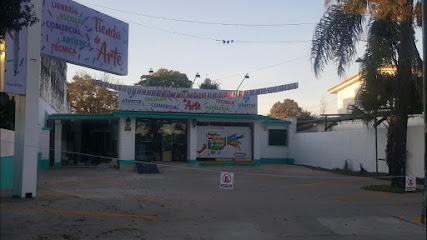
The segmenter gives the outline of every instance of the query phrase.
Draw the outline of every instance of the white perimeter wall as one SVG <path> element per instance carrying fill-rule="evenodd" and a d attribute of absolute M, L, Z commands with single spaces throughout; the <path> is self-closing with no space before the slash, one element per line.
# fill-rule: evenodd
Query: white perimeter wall
<path fill-rule="evenodd" d="M 14 131 L 9 130 L 5 129 L 0 129 L 0 135 L 1 139 L 0 146 L 0 157 L 14 156 L 14 145 L 15 135 Z"/>
<path fill-rule="evenodd" d="M 299 133 L 295 134 L 295 163 L 298 164 L 319 167 L 330 169 L 337 168 L 343 169 L 346 159 L 351 169 L 356 171 L 360 170 L 360 164 L 362 164 L 364 169 L 370 172 L 375 172 L 375 136 L 374 129 L 369 129 L 365 128 L 354 130 L 337 131 L 327 132 Z M 423 157 L 424 151 L 424 135 L 423 126 L 409 126 L 407 136 L 407 175 L 412 175 L 422 178 L 424 177 L 424 161 Z M 386 128 L 378 128 L 378 159 L 385 159 L 386 139 Z M 388 167 L 385 161 L 378 160 L 379 172 L 388 172 Z"/>

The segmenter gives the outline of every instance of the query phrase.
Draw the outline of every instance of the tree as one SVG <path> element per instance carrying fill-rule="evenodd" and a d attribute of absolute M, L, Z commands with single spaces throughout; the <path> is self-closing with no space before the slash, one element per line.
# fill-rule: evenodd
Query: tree
<path fill-rule="evenodd" d="M 370 96 L 376 96 L 383 90 L 377 86 L 389 79 L 391 86 L 391 90 L 383 96 L 380 96 L 378 100 L 374 100 L 373 106 L 386 105 L 390 110 L 386 152 L 389 174 L 396 176 L 405 175 L 406 145 L 407 124 L 410 102 L 415 92 L 410 89 L 417 86 L 422 64 L 415 43 L 415 26 L 414 18 L 419 24 L 421 20 L 420 15 L 421 5 L 419 0 L 415 5 L 413 0 L 401 0 L 392 2 L 387 0 L 327 0 L 327 10 L 316 27 L 312 42 L 311 55 L 315 75 L 318 77 L 324 66 L 333 60 L 337 65 L 337 71 L 339 75 L 343 75 L 345 68 L 353 61 L 356 54 L 356 45 L 361 40 L 363 33 L 367 30 L 367 39 L 366 48 L 361 69 L 365 83 L 362 89 L 375 92 Z M 396 66 L 396 73 L 391 76 L 381 77 L 381 68 L 384 64 Z M 392 186 L 404 187 L 404 178 L 392 178 Z"/>
<path fill-rule="evenodd" d="M 117 108 L 117 93 L 115 92 L 99 86 L 95 86 L 91 84 L 91 76 L 86 74 L 81 76 L 75 75 L 72 83 L 67 83 L 67 90 L 68 98 L 71 104 L 72 112 L 75 113 L 85 113 L 89 114 L 94 113 L 109 113 L 115 111 Z"/>
<path fill-rule="evenodd" d="M 9 0 L 3 1 L 0 5 L 0 38 L 3 38 L 8 31 L 17 31 L 21 30 L 25 26 L 31 26 L 39 20 L 36 16 L 34 11 L 34 5 L 30 4 L 30 0 Z"/>
<path fill-rule="evenodd" d="M 139 86 L 153 86 L 164 87 L 179 88 L 177 87 L 184 88 L 191 88 L 192 83 L 188 78 L 186 74 L 175 71 L 162 68 L 150 75 L 142 75 L 139 82 L 134 85 Z"/>
<path fill-rule="evenodd" d="M 220 89 L 220 83 L 215 81 L 210 80 L 212 79 L 206 78 L 203 83 L 200 84 L 199 88 L 202 89 Z"/>
<path fill-rule="evenodd" d="M 296 117 L 300 119 L 314 119 L 314 115 L 313 117 L 310 112 L 304 110 L 298 106 L 298 103 L 291 99 L 284 99 L 283 103 L 279 101 L 272 106 L 270 110 L 270 114 L 268 114 L 268 116 L 280 119 L 288 118 L 292 117 Z"/>
<path fill-rule="evenodd" d="M 8 94 L 3 92 L 0 92 L 0 128 L 12 130 L 14 130 L 15 114 L 15 102 L 14 97 L 10 98 Z"/>

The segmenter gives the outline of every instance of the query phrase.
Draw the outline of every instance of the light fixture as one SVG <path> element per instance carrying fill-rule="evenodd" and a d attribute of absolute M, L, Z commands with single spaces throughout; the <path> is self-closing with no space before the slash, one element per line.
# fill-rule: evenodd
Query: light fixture
<path fill-rule="evenodd" d="M 197 120 L 195 119 L 193 119 L 192 122 L 193 127 L 195 128 L 197 125 Z"/>
<path fill-rule="evenodd" d="M 197 72 L 194 79 L 192 83 L 192 86 L 194 84 L 197 78 L 200 78 L 200 74 Z"/>
<path fill-rule="evenodd" d="M 151 67 L 149 70 L 149 74 L 150 76 L 153 72 L 153 69 Z"/>
<path fill-rule="evenodd" d="M 125 119 L 126 123 L 126 126 L 130 126 L 131 120 L 128 116 L 126 120 Z"/>
<path fill-rule="evenodd" d="M 246 74 L 237 88 L 236 90 L 237 92 L 245 79 L 249 79 L 249 76 L 247 72 Z"/>

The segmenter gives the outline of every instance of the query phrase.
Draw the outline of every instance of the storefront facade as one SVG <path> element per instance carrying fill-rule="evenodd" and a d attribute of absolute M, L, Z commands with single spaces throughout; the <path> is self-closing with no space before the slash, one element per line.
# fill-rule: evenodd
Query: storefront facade
<path fill-rule="evenodd" d="M 117 161 L 119 165 L 130 164 L 140 161 L 160 161 L 164 162 L 175 161 L 193 163 L 198 163 L 202 165 L 247 165 L 258 166 L 262 163 L 293 163 L 292 145 L 295 128 L 291 121 L 273 120 L 266 116 L 256 115 L 216 114 L 172 113 L 158 112 L 138 112 L 118 111 L 111 114 L 54 114 L 49 117 L 55 124 L 54 165 L 90 165 L 105 162 Z"/>
<path fill-rule="evenodd" d="M 263 163 L 293 163 L 292 147 L 295 128 L 290 121 L 271 119 L 267 116 L 257 115 L 257 89 L 251 96 L 250 92 L 235 92 L 216 90 L 158 88 L 119 86 L 112 86 L 118 90 L 118 111 L 108 114 L 54 114 L 49 117 L 50 121 L 55 121 L 55 144 L 54 165 L 90 164 L 111 161 L 117 161 L 118 165 L 133 164 L 139 161 L 177 161 L 190 163 L 231 165 L 248 165 L 257 166 Z M 269 91 L 281 90 L 274 88 Z"/>

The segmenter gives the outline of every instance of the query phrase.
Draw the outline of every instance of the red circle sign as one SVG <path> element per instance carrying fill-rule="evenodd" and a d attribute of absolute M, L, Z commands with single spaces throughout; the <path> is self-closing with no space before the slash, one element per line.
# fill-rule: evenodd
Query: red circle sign
<path fill-rule="evenodd" d="M 223 175 L 222 179 L 224 183 L 230 183 L 232 180 L 232 178 L 230 174 L 227 173 Z"/>
<path fill-rule="evenodd" d="M 407 179 L 407 185 L 410 186 L 414 186 L 414 178 L 410 177 Z"/>

